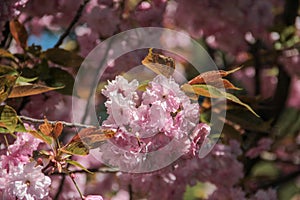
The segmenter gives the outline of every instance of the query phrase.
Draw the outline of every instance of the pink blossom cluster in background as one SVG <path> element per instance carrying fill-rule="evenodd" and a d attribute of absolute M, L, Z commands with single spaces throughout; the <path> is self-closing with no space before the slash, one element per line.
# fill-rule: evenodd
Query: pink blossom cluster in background
<path fill-rule="evenodd" d="M 225 196 L 231 199 L 246 199 L 273 200 L 277 199 L 275 191 L 271 189 L 267 190 L 261 190 L 251 196 L 251 198 L 246 198 L 246 194 L 241 188 L 237 186 L 238 182 L 243 178 L 243 164 L 236 159 L 242 153 L 238 143 L 235 141 L 231 141 L 229 146 L 219 144 L 215 146 L 211 153 L 203 159 L 199 159 L 198 157 L 189 158 L 183 157 L 168 167 L 153 173 L 147 174 L 137 174 L 133 175 L 124 173 L 119 175 L 121 180 L 121 185 L 125 190 L 130 183 L 133 191 L 137 198 L 145 197 L 150 200 L 162 198 L 163 199 L 182 199 L 182 194 L 186 189 L 186 185 L 194 186 L 198 181 L 203 182 L 208 182 L 214 185 L 212 192 L 208 192 L 207 195 L 208 199 L 222 200 Z"/>
<path fill-rule="evenodd" d="M 247 51 L 248 47 L 247 42 L 247 35 L 249 40 L 257 38 L 265 38 L 268 34 L 267 29 L 272 26 L 274 16 L 272 10 L 276 8 L 272 1 L 265 0 L 259 1 L 246 0 L 223 1 L 221 2 L 213 0 L 214 1 L 207 0 L 201 1 L 193 0 L 189 1 L 179 0 L 176 5 L 177 7 L 173 17 L 175 17 L 174 21 L 175 25 L 187 31 L 195 37 L 205 37 L 208 44 L 215 48 L 220 48 L 220 49 L 235 55 L 242 51 Z"/>

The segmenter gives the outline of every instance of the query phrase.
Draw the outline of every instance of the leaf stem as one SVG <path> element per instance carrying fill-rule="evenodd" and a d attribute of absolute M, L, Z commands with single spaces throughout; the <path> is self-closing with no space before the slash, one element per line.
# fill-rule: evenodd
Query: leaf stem
<path fill-rule="evenodd" d="M 76 188 L 76 189 L 78 192 L 82 200 L 83 198 L 84 200 L 84 197 L 81 191 L 80 190 L 80 189 L 77 184 L 75 180 L 74 179 L 70 173 L 69 176 L 74 184 Z"/>

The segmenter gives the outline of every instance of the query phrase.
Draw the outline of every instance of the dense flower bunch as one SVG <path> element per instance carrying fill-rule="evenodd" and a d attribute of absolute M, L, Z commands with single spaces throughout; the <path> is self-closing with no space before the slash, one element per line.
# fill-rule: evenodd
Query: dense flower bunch
<path fill-rule="evenodd" d="M 0 199 L 96 199 L 100 200 L 157 199 L 209 199 L 213 200 L 234 199 L 266 200 L 299 199 L 299 185 L 297 180 L 299 176 L 300 138 L 299 112 L 300 104 L 300 78 L 299 33 L 300 25 L 299 6 L 297 1 L 287 0 L 154 0 L 150 1 L 126 0 L 44 0 L 0 0 L 0 194 Z M 169 28 L 187 33 L 206 47 L 210 55 L 221 69 L 228 71 L 237 66 L 244 66 L 225 83 L 237 85 L 244 89 L 233 94 L 252 107 L 261 118 L 258 118 L 229 101 L 226 108 L 219 105 L 212 109 L 208 95 L 193 102 L 174 79 L 159 75 L 147 82 L 129 81 L 122 76 L 116 76 L 140 64 L 145 55 L 145 48 L 133 51 L 111 62 L 101 78 L 99 86 L 102 90 L 99 109 L 104 109 L 108 117 L 101 120 L 100 128 L 95 131 L 104 135 L 94 134 L 95 127 L 89 128 L 91 135 L 84 135 L 80 138 L 73 128 L 71 113 L 82 117 L 81 123 L 89 123 L 87 104 L 83 103 L 78 110 L 71 110 L 72 99 L 70 95 L 76 74 L 84 56 L 104 40 L 116 34 L 134 28 L 151 26 Z M 214 123 L 208 121 L 212 113 L 223 113 L 226 109 L 226 118 L 217 118 L 225 123 L 221 138 L 208 155 L 202 159 L 198 155 L 199 151 L 214 134 Z M 49 41 L 51 49 L 44 49 L 37 44 L 32 45 L 32 38 L 47 35 L 59 37 L 65 34 L 64 42 Z M 176 72 L 189 79 L 198 75 L 189 70 L 190 64 L 178 57 L 176 61 Z M 179 38 L 156 38 L 171 44 L 186 43 Z M 22 120 L 27 118 L 36 129 L 23 124 Z M 119 47 L 125 49 L 131 45 L 127 40 Z M 80 96 L 86 96 L 84 92 L 73 98 L 81 104 Z M 27 88 L 21 92 L 12 92 L 15 87 Z M 44 117 L 53 121 L 47 125 L 42 121 Z M 110 79 L 104 90 L 101 84 Z M 84 130 L 88 125 L 78 124 Z M 104 164 L 118 168 L 109 169 Z M 56 126 L 58 120 L 65 121 Z M 101 163 L 93 156 L 99 156 Z M 114 54 L 112 49 L 107 55 Z M 40 43 L 36 38 L 33 43 Z"/>
<path fill-rule="evenodd" d="M 124 159 L 116 158 L 117 155 L 111 155 L 118 152 L 118 149 L 113 146 L 104 148 L 113 148 L 109 150 L 103 156 L 111 161 L 110 164 L 115 165 L 111 162 L 123 162 L 129 164 L 135 164 L 139 158 L 133 154 L 153 152 L 167 145 L 172 139 L 176 139 L 176 144 L 164 154 L 160 153 L 159 157 L 163 158 L 175 150 L 182 151 L 181 154 L 189 153 L 191 149 L 194 154 L 197 148 L 197 144 L 200 138 L 204 139 L 209 132 L 209 127 L 203 123 L 197 126 L 199 119 L 199 105 L 196 103 L 191 103 L 189 99 L 180 88 L 178 84 L 171 78 L 167 78 L 159 74 L 149 83 L 145 91 L 141 93 L 137 91 L 139 84 L 137 80 L 129 82 L 121 76 L 117 76 L 115 80 L 111 81 L 102 93 L 108 98 L 105 104 L 107 108 L 108 118 L 103 122 L 102 127 L 116 129 L 118 134 L 115 137 L 115 142 L 125 148 L 127 152 L 132 152 L 133 156 L 127 155 Z M 119 154 L 123 154 L 124 149 Z M 157 162 L 161 162 L 157 157 Z"/>
<path fill-rule="evenodd" d="M 6 155 L 1 155 L 0 162 L 1 170 L 0 175 L 0 190 L 1 198 L 6 199 L 43 199 L 47 197 L 49 192 L 49 189 L 51 182 L 50 178 L 41 171 L 43 167 L 39 165 L 34 161 L 29 160 L 33 155 L 33 151 L 37 150 L 38 146 L 41 142 L 40 140 L 27 133 L 18 133 L 17 138 L 14 143 L 8 146 L 6 150 Z"/>

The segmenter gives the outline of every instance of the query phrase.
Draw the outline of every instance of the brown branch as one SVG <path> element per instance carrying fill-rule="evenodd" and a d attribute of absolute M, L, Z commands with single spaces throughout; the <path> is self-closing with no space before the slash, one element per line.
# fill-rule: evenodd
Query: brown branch
<path fill-rule="evenodd" d="M 78 123 L 72 123 L 68 122 L 60 121 L 63 125 L 71 128 L 73 127 L 74 129 L 74 127 L 83 128 L 92 128 L 96 126 L 82 124 Z M 32 118 L 25 116 L 19 116 L 20 119 L 26 121 L 34 123 L 44 123 L 44 119 L 38 119 Z M 51 124 L 54 124 L 58 121 L 47 121 Z"/>
<path fill-rule="evenodd" d="M 119 170 L 114 168 L 102 168 L 96 169 L 92 168 L 94 169 L 86 169 L 89 171 L 95 173 L 114 173 L 119 172 Z M 87 173 L 87 171 L 85 170 L 73 170 L 75 171 L 71 171 L 70 173 L 75 173 L 73 174 L 80 173 Z M 61 175 L 64 173 L 55 172 L 50 175 Z"/>
<path fill-rule="evenodd" d="M 70 32 L 76 23 L 77 23 L 81 16 L 84 8 L 85 8 L 86 4 L 91 0 L 84 0 L 77 11 L 75 16 L 65 31 L 60 37 L 56 44 L 55 43 L 54 47 L 57 48 L 62 44 L 64 39 L 70 34 Z"/>
<path fill-rule="evenodd" d="M 66 177 L 65 173 L 64 176 L 63 176 L 61 181 L 57 192 L 54 198 L 52 199 L 57 200 L 59 199 L 59 195 L 60 195 L 63 189 L 64 184 Z"/>
<path fill-rule="evenodd" d="M 3 48 L 7 49 L 9 45 L 7 44 L 10 43 L 11 39 L 11 37 L 9 25 L 9 21 L 7 21 L 4 26 L 4 30 L 2 31 L 3 39 L 4 40 L 0 41 L 1 42 L 0 47 Z"/>

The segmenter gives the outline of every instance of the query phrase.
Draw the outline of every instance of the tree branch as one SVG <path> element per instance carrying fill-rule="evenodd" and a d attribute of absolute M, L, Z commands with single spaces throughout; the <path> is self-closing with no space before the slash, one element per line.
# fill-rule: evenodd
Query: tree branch
<path fill-rule="evenodd" d="M 63 125 L 71 128 L 73 127 L 84 128 L 92 128 L 96 126 L 82 124 L 78 123 L 72 123 L 68 122 L 60 121 Z M 25 116 L 19 116 L 22 120 L 31 122 L 36 123 L 44 123 L 44 119 L 38 119 L 32 118 Z M 47 121 L 51 124 L 54 124 L 58 121 Z"/>
<path fill-rule="evenodd" d="M 75 16 L 72 21 L 67 28 L 63 34 L 62 34 L 57 42 L 54 46 L 56 48 L 57 48 L 62 44 L 64 39 L 70 34 L 70 32 L 74 26 L 78 21 L 80 18 L 82 14 L 82 12 L 84 8 L 86 5 L 90 0 L 84 0 L 77 11 Z"/>
<path fill-rule="evenodd" d="M 58 200 L 59 198 L 59 196 L 62 191 L 66 177 L 66 175 L 64 174 L 61 181 L 57 192 L 54 198 L 54 200 Z"/>
<path fill-rule="evenodd" d="M 110 168 L 106 167 L 107 168 L 101 168 L 97 169 L 91 168 L 93 169 L 87 169 L 88 171 L 96 173 L 114 173 L 119 172 L 119 170 L 114 168 Z M 71 173 L 75 173 L 73 174 L 80 173 L 88 173 L 84 170 L 75 170 L 73 171 L 69 172 Z M 53 173 L 53 174 L 50 175 L 62 175 L 62 173 L 56 172 Z"/>

